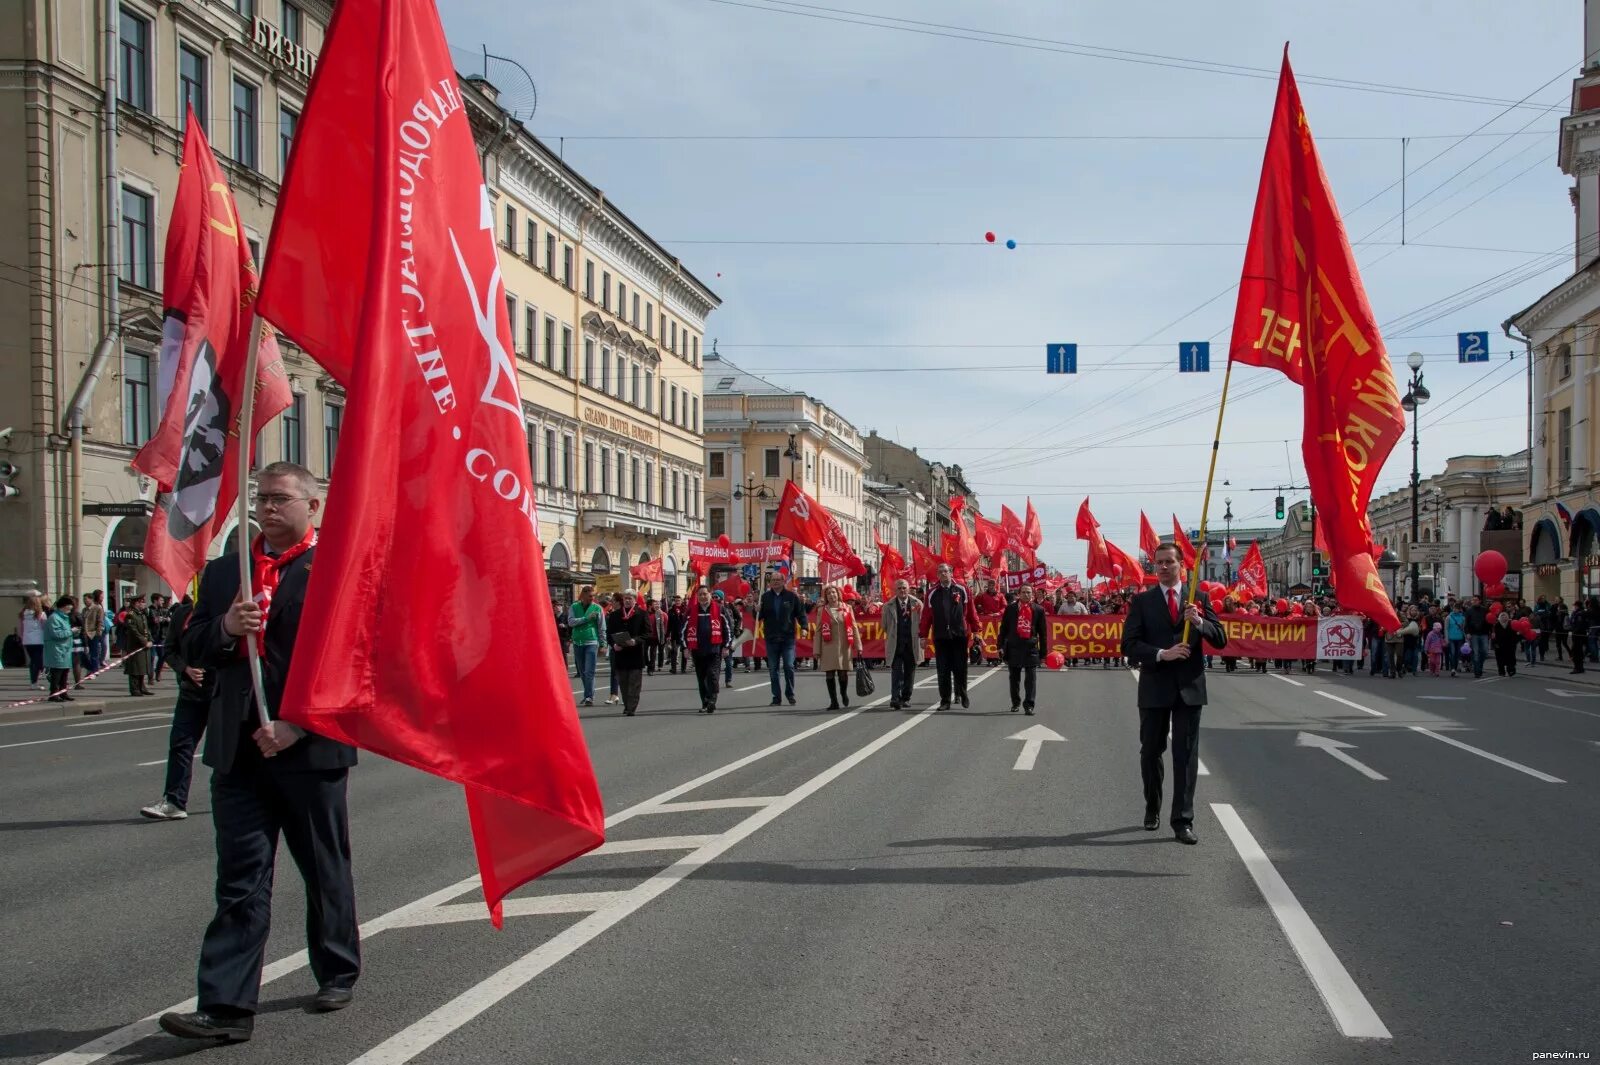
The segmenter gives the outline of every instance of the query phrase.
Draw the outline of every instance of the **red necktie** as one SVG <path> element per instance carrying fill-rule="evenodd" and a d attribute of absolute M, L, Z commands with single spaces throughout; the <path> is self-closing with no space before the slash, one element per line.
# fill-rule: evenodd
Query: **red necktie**
<path fill-rule="evenodd" d="M 1176 589 L 1169 589 L 1168 593 L 1169 603 L 1169 611 L 1172 623 L 1176 626 L 1180 616 Z"/>

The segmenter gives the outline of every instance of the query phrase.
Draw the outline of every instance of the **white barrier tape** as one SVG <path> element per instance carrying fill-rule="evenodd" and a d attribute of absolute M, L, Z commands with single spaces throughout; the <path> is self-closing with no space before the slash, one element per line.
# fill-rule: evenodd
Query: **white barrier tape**
<path fill-rule="evenodd" d="M 55 692 L 49 692 L 44 696 L 4 704 L 0 709 L 13 709 L 53 700 L 60 696 L 73 690 L 82 684 L 118 666 L 129 656 L 125 655 L 115 658 L 99 670 L 84 676 L 81 680 L 70 683 L 67 687 Z M 135 654 L 164 645 L 159 644 L 146 644 L 131 654 Z"/>

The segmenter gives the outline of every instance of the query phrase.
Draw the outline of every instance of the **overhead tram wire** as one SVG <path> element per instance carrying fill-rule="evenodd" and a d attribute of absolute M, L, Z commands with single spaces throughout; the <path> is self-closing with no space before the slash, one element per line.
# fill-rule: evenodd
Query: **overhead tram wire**
<path fill-rule="evenodd" d="M 707 0 L 723 6 L 946 39 L 1050 53 L 1260 80 L 1277 80 L 1278 70 L 1192 58 L 1162 55 L 947 24 L 920 21 L 845 9 L 781 0 L 765 0 L 764 4 L 741 0 Z M 1498 106 L 1508 103 L 1502 99 L 1430 89 L 1302 73 L 1296 77 L 1300 83 L 1322 87 L 1460 103 Z M 1511 106 L 1525 106 L 1521 100 Z"/>

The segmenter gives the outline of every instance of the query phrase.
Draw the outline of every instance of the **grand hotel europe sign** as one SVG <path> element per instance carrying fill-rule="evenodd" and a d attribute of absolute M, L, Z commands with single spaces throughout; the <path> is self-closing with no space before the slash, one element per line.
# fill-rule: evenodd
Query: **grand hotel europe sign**
<path fill-rule="evenodd" d="M 253 19 L 250 42 L 257 50 L 275 61 L 284 68 L 295 72 L 309 80 L 314 70 L 315 58 L 308 49 L 288 39 L 277 26 L 258 16 Z"/>

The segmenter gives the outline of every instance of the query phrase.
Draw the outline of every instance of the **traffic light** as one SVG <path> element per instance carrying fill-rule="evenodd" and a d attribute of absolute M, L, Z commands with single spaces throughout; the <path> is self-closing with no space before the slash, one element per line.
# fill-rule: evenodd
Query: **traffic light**
<path fill-rule="evenodd" d="M 1275 497 L 1276 519 L 1282 521 L 1285 517 L 1285 497 L 1281 495 Z"/>
<path fill-rule="evenodd" d="M 1326 559 L 1322 552 L 1313 550 L 1312 555 L 1312 566 L 1311 570 L 1312 576 L 1315 581 L 1319 581 L 1323 579 L 1327 576 L 1327 568 Z"/>
<path fill-rule="evenodd" d="M 21 495 L 20 490 L 9 483 L 20 471 L 18 466 L 8 461 L 0 461 L 0 499 L 12 498 Z"/>

